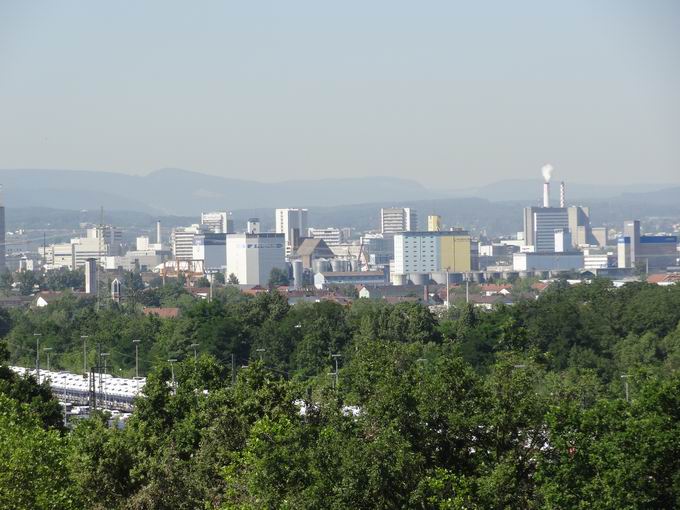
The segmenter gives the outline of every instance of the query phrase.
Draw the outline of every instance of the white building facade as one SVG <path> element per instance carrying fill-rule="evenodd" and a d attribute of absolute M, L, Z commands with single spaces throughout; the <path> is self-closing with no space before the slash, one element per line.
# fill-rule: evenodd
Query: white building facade
<path fill-rule="evenodd" d="M 308 233 L 309 237 L 322 239 L 329 246 L 342 244 L 343 240 L 343 235 L 342 231 L 338 228 L 330 227 L 325 228 L 309 228 Z"/>
<path fill-rule="evenodd" d="M 264 286 L 268 284 L 271 271 L 275 267 L 286 271 L 285 252 L 285 237 L 283 233 L 262 233 L 258 234 L 239 233 L 235 234 L 228 234 L 226 238 L 226 249 L 227 257 L 225 274 L 233 274 L 237 277 L 240 284 L 247 285 L 257 285 Z"/>
<path fill-rule="evenodd" d="M 384 234 L 393 234 L 403 232 L 417 231 L 418 227 L 418 220 L 416 210 L 411 208 L 381 208 L 381 232 Z"/>
<path fill-rule="evenodd" d="M 171 234 L 172 253 L 175 260 L 193 260 L 193 242 L 194 238 L 200 231 L 199 225 L 193 225 L 189 227 L 180 227 L 174 228 Z"/>
<path fill-rule="evenodd" d="M 224 233 L 224 234 L 233 232 L 233 221 L 230 217 L 230 213 L 226 212 L 214 211 L 216 212 L 201 212 L 201 226 L 204 227 L 203 230 L 215 233 Z"/>

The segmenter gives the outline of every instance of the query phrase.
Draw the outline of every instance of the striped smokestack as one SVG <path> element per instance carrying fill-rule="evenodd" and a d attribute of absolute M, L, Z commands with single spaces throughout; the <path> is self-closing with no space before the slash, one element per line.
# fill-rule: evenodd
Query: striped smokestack
<path fill-rule="evenodd" d="M 560 184 L 560 207 L 562 208 L 566 207 L 565 192 L 565 183 L 563 180 Z"/>

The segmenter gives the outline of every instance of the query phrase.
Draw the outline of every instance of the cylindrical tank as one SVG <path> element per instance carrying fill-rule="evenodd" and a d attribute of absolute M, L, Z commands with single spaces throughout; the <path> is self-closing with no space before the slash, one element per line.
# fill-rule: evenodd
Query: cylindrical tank
<path fill-rule="evenodd" d="M 436 272 L 430 274 L 430 278 L 437 284 L 440 285 L 444 285 L 446 282 L 446 272 Z"/>
<path fill-rule="evenodd" d="M 351 270 L 350 261 L 336 258 L 331 260 L 331 266 L 333 272 L 346 272 Z"/>
<path fill-rule="evenodd" d="M 402 274 L 392 274 L 391 280 L 393 285 L 398 285 L 400 286 L 405 284 L 406 279 L 406 275 Z"/>
<path fill-rule="evenodd" d="M 429 274 L 427 273 L 413 273 L 409 274 L 409 279 L 413 285 L 426 285 L 429 281 Z"/>
<path fill-rule="evenodd" d="M 292 263 L 293 270 L 294 288 L 297 289 L 301 289 L 303 286 L 303 264 L 301 260 L 294 260 Z"/>
<path fill-rule="evenodd" d="M 312 261 L 312 268 L 315 273 L 330 272 L 332 269 L 330 261 L 326 259 L 316 259 Z"/>

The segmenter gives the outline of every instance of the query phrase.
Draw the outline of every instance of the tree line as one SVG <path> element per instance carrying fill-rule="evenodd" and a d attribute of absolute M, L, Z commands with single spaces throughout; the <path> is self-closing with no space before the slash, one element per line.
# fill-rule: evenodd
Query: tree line
<path fill-rule="evenodd" d="M 61 425 L 48 389 L 3 368 L 0 372 L 0 508 L 421 508 L 425 509 L 526 508 L 676 508 L 680 501 L 680 286 L 661 287 L 637 282 L 617 289 L 604 279 L 585 285 L 554 284 L 538 298 L 485 311 L 461 304 L 438 318 L 420 304 L 358 300 L 348 307 L 329 302 L 292 305 L 276 291 L 248 297 L 231 288 L 217 294 L 211 303 L 175 295 L 182 312 L 176 320 L 145 316 L 135 304 L 101 306 L 68 297 L 41 310 L 0 313 L 0 330 L 5 340 L 4 363 L 29 364 L 35 359 L 34 332 L 55 351 L 54 365 L 76 371 L 82 366 L 82 335 L 111 353 L 113 369 L 130 376 L 134 366 L 134 339 L 138 339 L 147 386 L 125 428 L 108 427 L 106 417 L 99 414 L 67 431 Z M 174 367 L 174 387 L 167 359 L 181 359 Z M 199 343 L 200 357 L 193 359 L 193 343 Z"/>

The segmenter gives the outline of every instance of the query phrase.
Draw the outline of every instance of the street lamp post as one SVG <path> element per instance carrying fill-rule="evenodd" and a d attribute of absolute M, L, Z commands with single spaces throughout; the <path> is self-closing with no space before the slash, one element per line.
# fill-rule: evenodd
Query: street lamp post
<path fill-rule="evenodd" d="M 40 348 L 40 340 L 41 334 L 39 333 L 34 333 L 34 335 L 36 339 L 36 373 L 38 384 L 40 384 L 40 354 L 39 356 Z"/>
<path fill-rule="evenodd" d="M 194 354 L 194 361 L 196 364 L 197 360 L 197 348 L 198 348 L 200 344 L 198 343 L 192 343 L 189 348 L 193 348 Z"/>
<path fill-rule="evenodd" d="M 620 376 L 624 381 L 625 393 L 626 402 L 629 402 L 629 384 L 628 380 L 629 376 L 628 374 L 624 374 Z"/>
<path fill-rule="evenodd" d="M 87 369 L 87 341 L 88 335 L 81 335 L 81 337 L 80 337 L 83 341 L 83 372 L 86 376 L 88 372 Z"/>
<path fill-rule="evenodd" d="M 141 341 L 140 339 L 136 339 L 132 341 L 135 345 L 135 377 L 139 379 L 139 367 L 138 350 L 138 346 Z"/>
<path fill-rule="evenodd" d="M 106 390 L 105 386 L 106 384 L 106 380 L 105 378 L 101 379 L 101 371 L 100 374 L 100 393 L 101 391 L 103 397 L 101 400 L 106 403 Z M 100 353 L 100 357 L 103 358 L 104 366 L 104 375 L 106 375 L 107 371 L 107 360 L 110 354 L 107 352 L 103 352 L 105 353 Z"/>
<path fill-rule="evenodd" d="M 46 347 L 42 349 L 46 352 L 47 360 L 47 370 L 49 373 L 50 369 L 50 354 L 53 349 L 54 348 L 48 347 Z"/>
<path fill-rule="evenodd" d="M 338 385 L 338 359 L 342 356 L 339 354 L 331 354 L 332 359 L 333 358 L 334 362 L 335 370 L 331 375 L 335 376 L 334 377 L 334 381 L 333 388 L 336 389 Z"/>
<path fill-rule="evenodd" d="M 174 363 L 178 360 L 173 358 L 174 359 L 168 359 L 169 364 L 170 362 L 171 370 L 171 379 L 172 383 L 173 395 L 175 392 L 175 384 L 174 367 Z"/>

